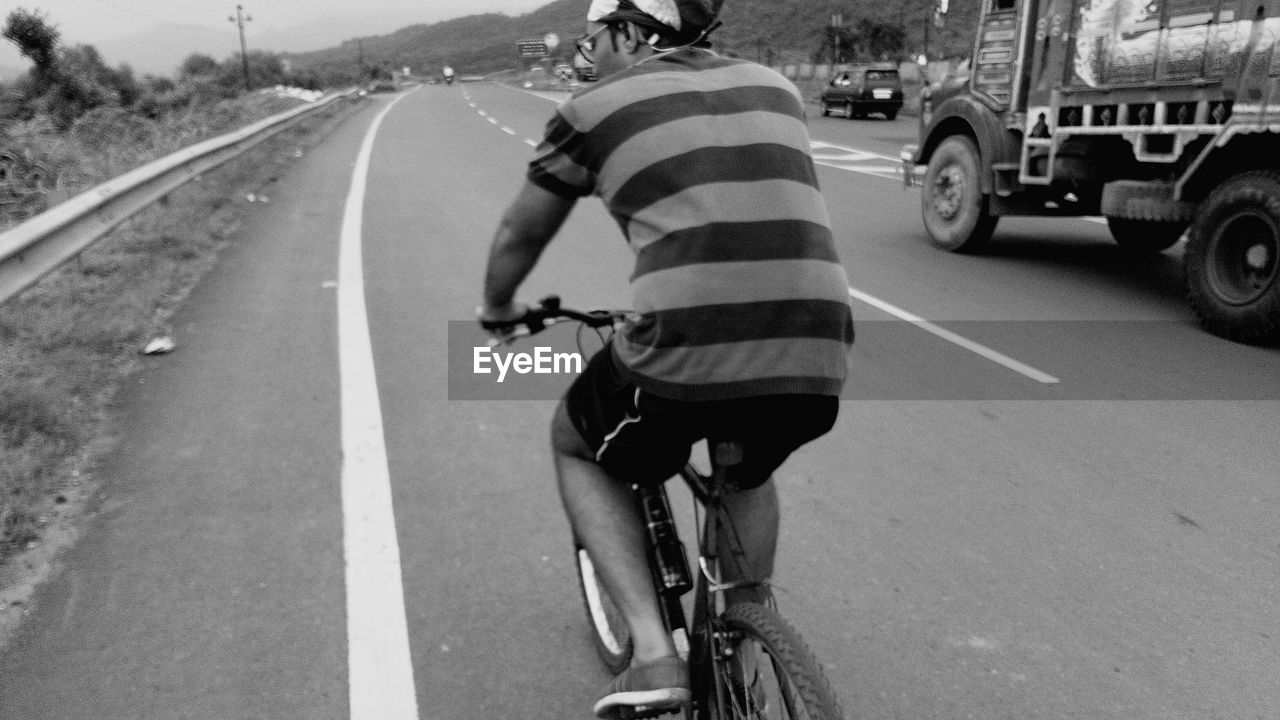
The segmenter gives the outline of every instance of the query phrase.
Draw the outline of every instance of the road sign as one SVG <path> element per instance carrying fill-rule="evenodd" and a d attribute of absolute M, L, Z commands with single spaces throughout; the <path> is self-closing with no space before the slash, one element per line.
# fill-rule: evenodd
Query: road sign
<path fill-rule="evenodd" d="M 518 40 L 517 44 L 520 57 L 536 58 L 547 57 L 549 54 L 547 43 L 542 40 Z"/>

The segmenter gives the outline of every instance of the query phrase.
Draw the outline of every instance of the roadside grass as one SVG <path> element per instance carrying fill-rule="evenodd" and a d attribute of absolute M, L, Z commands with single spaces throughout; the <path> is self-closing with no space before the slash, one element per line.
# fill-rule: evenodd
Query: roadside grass
<path fill-rule="evenodd" d="M 271 182 L 324 119 L 305 121 L 239 158 L 191 182 L 128 221 L 80 255 L 21 294 L 0 305 L 0 561 L 40 542 L 46 526 L 83 492 L 82 477 L 91 467 L 98 440 L 106 434 L 109 403 L 121 384 L 138 365 L 139 352 L 149 338 L 167 333 L 166 320 L 213 263 L 249 208 L 245 196 Z M 22 155 L 57 173 L 2 197 L 23 199 L 21 213 L 13 202 L 3 206 L 9 220 L 41 211 L 55 202 L 181 147 L 230 131 L 298 104 L 294 102 L 252 95 L 235 104 L 221 103 L 203 114 L 194 110 L 163 128 L 145 128 L 134 118 L 99 116 L 95 132 L 55 137 L 29 135 L 17 152 L 10 132 L 6 155 Z"/>

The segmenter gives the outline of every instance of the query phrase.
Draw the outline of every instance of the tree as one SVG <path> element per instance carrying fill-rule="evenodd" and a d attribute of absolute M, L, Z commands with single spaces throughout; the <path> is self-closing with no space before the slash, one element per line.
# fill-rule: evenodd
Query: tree
<path fill-rule="evenodd" d="M 216 76 L 220 69 L 219 63 L 211 56 L 194 52 L 186 58 L 179 67 L 179 77 L 187 78 Z"/>
<path fill-rule="evenodd" d="M 121 104 L 117 76 L 115 72 L 106 66 L 97 50 L 90 45 L 78 45 L 59 49 L 55 66 L 48 76 L 47 86 L 36 102 L 54 119 L 56 125 L 61 129 L 69 128 L 77 117 L 96 107 Z"/>
<path fill-rule="evenodd" d="M 858 23 L 858 35 L 860 45 L 869 57 L 882 60 L 898 59 L 905 48 L 905 31 L 900 26 L 863 18 Z"/>
<path fill-rule="evenodd" d="M 12 11 L 7 18 L 1 36 L 17 45 L 21 54 L 31 60 L 39 72 L 46 73 L 52 70 L 57 60 L 57 49 L 60 35 L 56 27 L 46 21 L 46 17 L 38 11 L 30 11 L 19 8 Z"/>

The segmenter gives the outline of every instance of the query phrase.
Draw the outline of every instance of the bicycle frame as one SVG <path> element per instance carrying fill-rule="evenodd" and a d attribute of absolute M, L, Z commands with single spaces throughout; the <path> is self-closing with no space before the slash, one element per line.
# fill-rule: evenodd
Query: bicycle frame
<path fill-rule="evenodd" d="M 655 578 L 655 587 L 664 621 L 680 654 L 689 662 L 694 702 L 706 697 L 707 682 L 716 688 L 718 708 L 725 706 L 721 683 L 715 683 L 711 674 L 715 662 L 724 658 L 727 637 L 724 630 L 716 625 L 716 620 L 727 604 L 725 594 L 731 590 L 754 588 L 761 603 L 773 607 L 767 579 L 748 578 L 746 557 L 731 517 L 723 502 L 727 468 L 741 461 L 741 447 L 734 442 L 718 442 L 711 450 L 713 472 L 708 477 L 689 464 L 679 473 L 706 514 L 701 526 L 698 547 L 698 570 L 695 584 L 691 635 L 681 599 L 683 594 L 663 593 Z M 738 581 L 726 582 L 721 571 L 721 538 L 727 547 Z M 659 487 L 636 491 L 661 493 L 665 501 L 665 489 Z M 702 709 L 691 706 L 689 716 L 695 716 Z"/>
<path fill-rule="evenodd" d="M 771 658 L 774 678 L 780 670 L 789 677 L 793 673 L 805 679 L 798 691 L 789 679 L 780 697 L 789 712 L 798 701 L 815 711 L 815 717 L 837 719 L 843 716 L 819 665 L 797 633 L 778 616 L 768 578 L 752 578 L 742 543 L 723 498 L 728 494 L 727 469 L 742 461 L 742 445 L 732 441 L 715 441 L 710 446 L 711 474 L 703 475 L 690 463 L 679 473 L 695 497 L 695 518 L 705 511 L 699 527 L 697 578 L 694 582 L 683 543 L 679 541 L 664 485 L 633 487 L 637 510 L 646 529 L 645 537 L 653 587 L 664 623 L 679 654 L 689 663 L 692 703 L 685 710 L 686 719 L 719 720 L 728 717 L 755 717 L 756 710 L 768 707 L 768 696 L 759 705 L 754 692 L 747 693 L 745 668 L 739 661 L 755 653 L 742 653 L 738 643 L 747 638 L 759 644 Z M 540 332 L 561 319 L 574 320 L 591 329 L 610 327 L 630 316 L 628 311 L 579 311 L 562 308 L 558 296 L 549 296 L 515 321 L 481 321 L 482 326 L 497 336 L 495 342 L 507 342 Z M 577 544 L 580 579 L 588 612 L 596 630 L 597 649 L 608 668 L 616 673 L 632 658 L 630 644 L 617 638 L 588 553 Z M 682 597 L 692 589 L 694 594 L 691 622 L 685 615 Z M 622 712 L 621 717 L 635 717 L 634 713 Z M 787 667 L 779 668 L 779 657 Z M 728 686 L 737 681 L 736 691 Z"/>

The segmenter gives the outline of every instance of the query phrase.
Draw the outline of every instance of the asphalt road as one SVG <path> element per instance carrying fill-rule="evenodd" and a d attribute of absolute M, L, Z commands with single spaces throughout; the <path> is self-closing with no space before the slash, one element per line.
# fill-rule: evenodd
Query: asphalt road
<path fill-rule="evenodd" d="M 117 447 L 97 470 L 106 494 L 59 577 L 38 592 L 31 616 L 0 660 L 0 719 L 395 718 L 586 717 L 605 676 L 589 646 L 546 445 L 551 399 L 468 400 L 459 380 L 478 334 L 469 326 L 490 235 L 553 106 L 548 99 L 497 85 L 429 86 L 401 97 L 383 118 L 371 151 L 358 234 L 374 378 L 357 394 L 345 350 L 356 342 L 338 313 L 356 285 L 339 268 L 344 211 L 365 132 L 392 100 L 381 95 L 304 158 L 250 221 L 174 322 L 179 352 L 152 360 L 120 399 Z M 1141 261 L 1124 260 L 1099 224 L 1085 220 L 1005 219 L 989 254 L 959 257 L 930 248 L 919 221 L 919 191 L 904 189 L 892 167 L 915 122 L 813 117 L 810 128 L 858 323 L 854 378 L 836 430 L 797 454 L 779 473 L 784 517 L 778 583 L 780 604 L 821 657 L 851 719 L 1044 718 L 1234 720 L 1280 717 L 1280 487 L 1280 351 L 1235 345 L 1199 331 L 1182 300 L 1178 248 Z M 630 259 L 616 228 L 594 200 L 581 203 L 529 282 L 526 297 L 555 292 L 579 306 L 624 306 Z M 381 511 L 393 513 L 395 563 L 379 540 L 363 555 L 350 539 L 389 530 Z M 356 457 L 382 459 L 389 495 L 351 471 Z M 353 406 L 376 396 L 376 417 L 349 425 Z M 367 648 L 352 627 L 397 632 Z M 385 453 L 343 447 L 358 432 Z"/>

